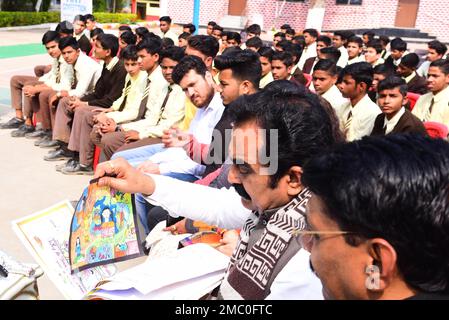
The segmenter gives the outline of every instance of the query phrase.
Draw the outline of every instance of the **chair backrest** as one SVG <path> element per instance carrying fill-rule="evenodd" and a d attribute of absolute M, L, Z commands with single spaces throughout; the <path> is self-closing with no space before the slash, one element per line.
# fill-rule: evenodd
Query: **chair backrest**
<path fill-rule="evenodd" d="M 429 136 L 433 138 L 438 138 L 447 139 L 448 137 L 449 131 L 448 127 L 444 124 L 436 122 L 428 121 L 423 123 Z"/>
<path fill-rule="evenodd" d="M 303 74 L 305 78 L 306 78 L 307 82 L 305 86 L 308 87 L 309 87 L 312 81 L 312 76 L 310 74 L 304 73 Z"/>
<path fill-rule="evenodd" d="M 407 97 L 410 103 L 410 111 L 413 110 L 414 107 L 416 103 L 420 96 L 420 95 L 415 93 L 409 92 L 407 92 Z"/>

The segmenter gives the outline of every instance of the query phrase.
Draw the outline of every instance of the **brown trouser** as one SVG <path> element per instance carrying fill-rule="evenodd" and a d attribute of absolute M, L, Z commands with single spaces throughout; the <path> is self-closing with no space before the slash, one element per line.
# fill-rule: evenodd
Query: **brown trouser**
<path fill-rule="evenodd" d="M 12 77 L 10 81 L 11 98 L 11 102 L 12 106 L 15 110 L 23 110 L 24 115 L 27 119 L 32 117 L 33 109 L 31 103 L 30 104 L 31 99 L 26 99 L 22 100 L 22 90 L 25 85 L 35 85 L 41 83 L 37 77 L 29 76 L 24 76 L 18 75 Z"/>
<path fill-rule="evenodd" d="M 54 124 L 53 129 L 53 140 L 58 140 L 68 144 L 70 137 L 71 133 L 72 121 L 75 113 L 69 110 L 69 97 L 65 97 L 59 100 L 56 112 Z"/>
<path fill-rule="evenodd" d="M 38 77 L 42 77 L 42 76 L 50 71 L 52 67 L 52 65 L 39 65 L 34 68 L 34 72 L 37 78 Z"/>
<path fill-rule="evenodd" d="M 53 128 L 55 121 L 56 108 L 50 105 L 49 99 L 57 93 L 52 89 L 47 89 L 43 91 L 38 95 L 38 102 L 39 106 L 38 119 L 42 124 L 42 129 L 46 130 L 50 130 Z"/>
<path fill-rule="evenodd" d="M 101 107 L 87 106 L 81 106 L 75 109 L 72 128 L 68 145 L 68 149 L 79 152 L 79 163 L 87 166 L 92 165 L 93 161 L 95 145 L 90 137 L 94 124 L 93 117 L 97 112 L 93 112 L 94 109 L 97 109 Z"/>
<path fill-rule="evenodd" d="M 95 127 L 92 131 L 91 136 L 93 143 L 101 148 L 106 158 L 106 160 L 110 160 L 113 154 L 119 151 L 122 151 L 152 144 L 161 143 L 161 139 L 157 138 L 146 138 L 133 142 L 129 143 L 125 143 L 125 132 L 111 132 L 101 136 L 97 131 Z"/>

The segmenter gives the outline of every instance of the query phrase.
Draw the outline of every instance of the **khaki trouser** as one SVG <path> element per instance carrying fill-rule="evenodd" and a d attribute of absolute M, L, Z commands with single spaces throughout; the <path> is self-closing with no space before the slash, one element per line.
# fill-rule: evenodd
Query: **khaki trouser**
<path fill-rule="evenodd" d="M 10 81 L 11 99 L 12 108 L 16 110 L 23 110 L 24 116 L 27 118 L 31 118 L 33 113 L 33 109 L 31 103 L 31 99 L 22 99 L 23 95 L 22 91 L 24 86 L 29 85 L 36 85 L 41 83 L 37 77 L 29 76 L 24 76 L 18 75 L 12 77 Z"/>

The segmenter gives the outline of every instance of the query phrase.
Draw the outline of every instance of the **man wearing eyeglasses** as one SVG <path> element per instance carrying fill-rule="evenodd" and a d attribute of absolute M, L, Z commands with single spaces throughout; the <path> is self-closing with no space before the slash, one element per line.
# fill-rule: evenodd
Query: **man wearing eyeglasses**
<path fill-rule="evenodd" d="M 340 146 L 336 150 L 313 159 L 304 167 L 302 181 L 312 193 L 306 216 L 309 228 L 298 232 L 303 244 L 311 253 L 311 265 L 323 284 L 323 296 L 328 299 L 449 299 L 449 145 L 445 140 L 408 135 L 394 135 L 381 138 L 368 137 L 356 142 Z"/>
<path fill-rule="evenodd" d="M 233 164 L 227 178 L 234 188 L 228 189 L 215 189 L 174 180 L 167 177 L 153 175 L 145 176 L 139 173 L 122 159 L 113 160 L 98 166 L 96 176 L 101 178 L 98 185 L 108 185 L 125 192 L 139 192 L 147 196 L 148 201 L 162 205 L 174 216 L 179 215 L 229 229 L 243 229 L 218 293 L 218 299 L 322 299 L 320 283 L 310 270 L 308 253 L 299 246 L 294 235 L 294 230 L 303 228 L 305 207 L 311 193 L 301 185 L 302 167 L 310 157 L 332 146 L 342 136 L 333 131 L 339 125 L 332 122 L 327 109 L 316 96 L 287 81 L 274 81 L 257 94 L 239 97 L 234 103 L 234 124 L 230 146 L 230 157 Z M 114 174 L 120 178 L 103 177 L 106 174 Z"/>

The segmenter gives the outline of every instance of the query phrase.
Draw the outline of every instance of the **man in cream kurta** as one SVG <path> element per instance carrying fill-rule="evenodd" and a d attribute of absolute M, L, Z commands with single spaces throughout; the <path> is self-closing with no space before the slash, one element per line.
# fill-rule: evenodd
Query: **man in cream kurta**
<path fill-rule="evenodd" d="M 427 121 L 438 122 L 444 124 L 449 127 L 449 86 L 446 86 L 443 90 L 436 94 L 430 92 L 421 96 L 416 103 L 415 107 L 413 108 L 412 113 L 422 121 Z M 433 105 L 431 104 L 433 99 Z"/>

